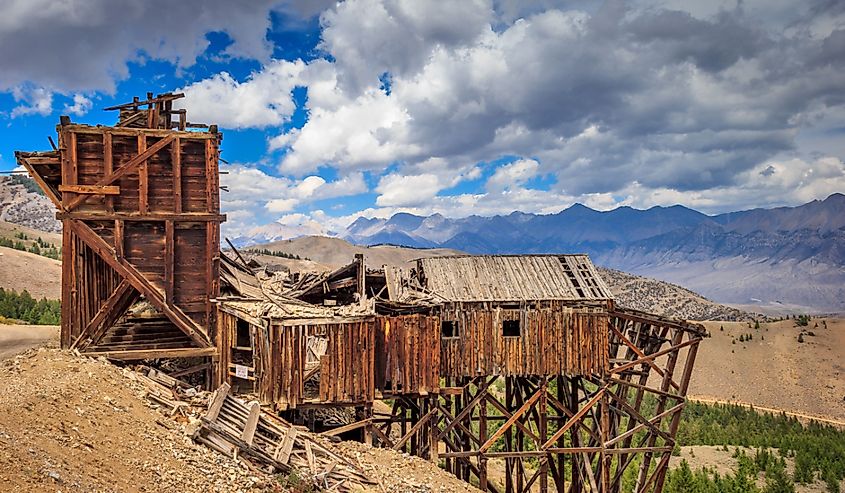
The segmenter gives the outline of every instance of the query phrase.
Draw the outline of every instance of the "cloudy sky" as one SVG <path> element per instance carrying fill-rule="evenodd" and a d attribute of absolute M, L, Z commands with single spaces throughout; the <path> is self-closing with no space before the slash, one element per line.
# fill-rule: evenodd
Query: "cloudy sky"
<path fill-rule="evenodd" d="M 681 204 L 711 213 L 762 206 L 795 205 L 845 189 L 845 2 L 834 0 L 774 0 L 718 1 L 647 0 L 627 2 L 349 0 L 344 2 L 252 1 L 0 0 L 0 170 L 12 170 L 14 149 L 44 149 L 61 113 L 85 123 L 111 123 L 116 116 L 100 109 L 150 92 L 183 91 L 190 121 L 216 123 L 223 129 L 224 182 L 231 191 L 221 195 L 228 217 L 227 234 L 238 234 L 273 221 L 295 230 L 338 230 L 359 215 L 385 217 L 398 211 L 451 216 L 507 214 L 515 210 L 553 214 L 577 202 L 599 209 Z"/>

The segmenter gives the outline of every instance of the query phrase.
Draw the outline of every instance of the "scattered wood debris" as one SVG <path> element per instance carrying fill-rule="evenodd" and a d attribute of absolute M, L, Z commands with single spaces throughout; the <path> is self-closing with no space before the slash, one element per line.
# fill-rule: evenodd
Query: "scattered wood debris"
<path fill-rule="evenodd" d="M 201 419 L 201 426 L 194 434 L 195 440 L 231 457 L 241 456 L 258 466 L 269 467 L 271 471 L 281 471 L 288 472 L 295 468 L 299 477 L 311 478 L 314 486 L 334 491 L 349 491 L 360 490 L 366 485 L 377 484 L 366 476 L 361 468 L 339 454 L 333 452 L 304 428 L 294 426 L 273 415 L 262 410 L 257 402 L 247 404 L 229 394 L 230 386 L 224 383 L 213 395 L 206 415 Z"/>

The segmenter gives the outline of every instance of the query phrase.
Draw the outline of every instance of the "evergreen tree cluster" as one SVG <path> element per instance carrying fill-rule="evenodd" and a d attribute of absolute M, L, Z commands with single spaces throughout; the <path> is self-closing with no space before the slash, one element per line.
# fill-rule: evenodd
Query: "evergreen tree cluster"
<path fill-rule="evenodd" d="M 703 445 L 725 445 L 758 448 L 755 457 L 747 457 L 738 450 L 733 453 L 739 464 L 734 474 L 723 477 L 706 470 L 690 471 L 688 465 L 673 469 L 667 476 L 667 492 L 738 492 L 743 491 L 769 493 L 794 492 L 794 483 L 806 484 L 821 480 L 829 493 L 840 493 L 840 483 L 845 476 L 845 431 L 813 421 L 805 426 L 796 419 L 782 414 L 762 413 L 737 405 L 706 405 L 690 401 L 685 408 L 677 439 L 680 446 Z M 752 482 L 761 471 L 765 475 L 766 483 L 762 490 Z M 794 472 L 790 477 L 784 466 L 786 457 L 794 458 Z"/>
<path fill-rule="evenodd" d="M 35 299 L 25 290 L 20 293 L 9 289 L 0 288 L 0 317 L 18 320 L 33 324 L 56 325 L 60 323 L 61 317 L 61 313 L 60 302 L 56 300 L 47 300 L 45 297 L 40 300 Z"/>
<path fill-rule="evenodd" d="M 265 248 L 252 248 L 245 251 L 252 253 L 274 256 L 289 259 L 300 260 L 311 260 L 305 256 L 304 258 L 297 255 L 292 254 L 280 251 L 275 251 Z"/>
<path fill-rule="evenodd" d="M 13 185 L 22 185 L 27 191 L 32 193 L 36 193 L 40 195 L 45 195 L 44 193 L 31 177 L 24 175 L 11 175 L 10 180 Z"/>
<path fill-rule="evenodd" d="M 742 492 L 765 493 L 794 493 L 795 487 L 786 470 L 786 463 L 783 457 L 779 458 L 766 449 L 758 450 L 753 458 L 736 449 L 733 456 L 737 461 L 736 470 L 731 474 L 722 477 L 719 473 L 702 468 L 694 473 L 685 459 L 678 467 L 668 473 L 664 492 L 669 493 L 693 492 L 708 493 L 738 493 Z M 759 473 L 765 473 L 765 486 L 761 489 L 756 486 L 756 479 Z"/>
<path fill-rule="evenodd" d="M 39 255 L 58 260 L 60 259 L 61 249 L 52 244 L 44 241 L 40 236 L 33 240 L 23 232 L 19 232 L 14 235 L 15 239 L 0 237 L 0 246 L 6 247 Z M 24 241 L 33 241 L 32 245 L 28 247 Z"/>

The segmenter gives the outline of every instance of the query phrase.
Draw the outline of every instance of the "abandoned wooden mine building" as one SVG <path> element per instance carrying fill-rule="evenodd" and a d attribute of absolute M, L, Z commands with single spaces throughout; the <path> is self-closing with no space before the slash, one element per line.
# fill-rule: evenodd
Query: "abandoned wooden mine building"
<path fill-rule="evenodd" d="M 354 436 L 375 445 L 394 448 L 441 463 L 448 471 L 488 492 L 619 492 L 624 481 L 634 481 L 636 491 L 661 491 L 703 330 L 702 326 L 617 307 L 611 293 L 586 255 L 501 255 L 422 258 L 407 266 L 367 266 L 363 255 L 331 272 L 271 272 L 245 252 L 221 253 L 218 165 L 221 136 L 214 126 L 194 128 L 172 102 L 181 95 L 149 96 L 118 107 L 120 121 L 113 127 L 77 125 L 62 117 L 57 149 L 15 155 L 57 207 L 63 227 L 62 347 L 116 359 L 180 359 L 179 375 L 200 372 L 210 388 L 226 384 L 235 392 L 256 399 L 263 407 L 333 435 Z M 491 479 L 489 460 L 504 461 L 504 479 Z M 348 409 L 341 421 L 318 418 L 327 410 Z"/>
<path fill-rule="evenodd" d="M 146 101 L 136 101 L 109 109 L 119 110 L 119 122 L 113 127 L 74 124 L 65 116 L 57 127 L 58 148 L 45 152 L 16 152 L 16 157 L 56 207 L 63 226 L 62 257 L 62 347 L 118 359 L 209 357 L 216 353 L 213 334 L 216 310 L 211 302 L 218 294 L 219 225 L 224 219 L 219 210 L 218 173 L 218 148 L 221 138 L 215 127 L 190 132 L 184 110 L 173 110 L 172 102 L 180 95 L 166 94 L 153 98 L 151 93 Z"/>

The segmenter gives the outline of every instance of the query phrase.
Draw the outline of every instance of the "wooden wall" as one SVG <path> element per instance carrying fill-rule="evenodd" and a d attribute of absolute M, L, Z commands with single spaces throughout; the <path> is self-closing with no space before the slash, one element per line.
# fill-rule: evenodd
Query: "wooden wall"
<path fill-rule="evenodd" d="M 441 338 L 440 376 L 457 377 L 484 375 L 523 376 L 564 374 L 571 375 L 601 374 L 606 371 L 608 360 L 608 318 L 606 310 L 595 308 L 573 308 L 557 302 L 546 302 L 513 306 L 483 302 L 449 303 L 441 311 L 442 320 L 452 320 L 458 323 L 458 337 Z M 502 335 L 502 320 L 519 320 L 521 329 L 520 337 L 506 337 Z"/>
<path fill-rule="evenodd" d="M 386 396 L 435 393 L 440 390 L 440 379 L 444 377 L 564 375 L 602 375 L 608 368 L 608 317 L 606 309 L 594 307 L 572 307 L 560 302 L 546 302 L 520 305 L 508 305 L 474 302 L 445 304 L 439 317 L 421 314 L 394 316 L 379 316 L 350 320 L 325 319 L 272 321 L 268 327 L 255 327 L 254 354 L 256 390 L 262 403 L 284 410 L 308 404 L 359 404 L 373 401 L 376 389 Z M 233 316 L 220 312 L 220 336 L 217 341 L 230 346 L 235 323 Z M 521 334 L 515 337 L 504 336 L 501 329 L 503 320 L 520 320 Z M 441 338 L 441 320 L 457 321 L 457 337 Z M 220 365 L 228 364 L 222 346 Z"/>
<path fill-rule="evenodd" d="M 375 347 L 375 387 L 384 393 L 407 394 L 423 394 L 439 390 L 440 346 L 440 317 L 418 314 L 401 316 L 376 316 Z"/>
<path fill-rule="evenodd" d="M 372 318 L 367 319 L 345 320 L 272 321 L 270 327 L 256 329 L 255 348 L 255 363 L 256 389 L 263 404 L 271 404 L 282 410 L 296 407 L 302 404 L 336 403 L 347 404 L 371 402 L 374 398 L 374 361 L 375 325 Z M 309 342 L 316 338 L 324 338 L 325 353 L 319 356 L 319 385 L 310 396 L 306 394 L 306 376 L 312 369 L 307 366 Z"/>
<path fill-rule="evenodd" d="M 139 293 L 191 340 L 186 347 L 210 348 L 214 337 L 215 311 L 210 301 L 219 291 L 219 223 L 225 218 L 219 214 L 218 159 L 219 134 L 212 132 L 185 132 L 156 129 L 139 129 L 77 125 L 64 122 L 59 127 L 59 157 L 55 165 L 61 166 L 61 177 L 45 171 L 54 162 L 44 158 L 33 158 L 28 168 L 59 210 L 58 217 L 63 220 L 63 286 L 62 347 L 69 347 L 79 340 L 81 351 L 94 346 Z M 126 350 L 150 348 L 156 337 L 150 337 L 136 348 L 126 343 Z"/>

